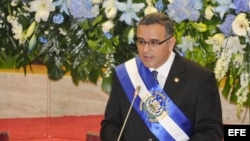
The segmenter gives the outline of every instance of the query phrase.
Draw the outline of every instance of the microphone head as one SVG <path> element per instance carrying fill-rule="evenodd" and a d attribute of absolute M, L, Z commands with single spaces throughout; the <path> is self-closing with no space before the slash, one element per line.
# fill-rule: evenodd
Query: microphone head
<path fill-rule="evenodd" d="M 141 87 L 139 84 L 136 88 L 135 93 L 135 95 L 138 95 L 140 91 Z"/>
<path fill-rule="evenodd" d="M 136 92 L 137 90 L 139 92 L 141 88 L 141 86 L 139 84 L 136 88 Z"/>

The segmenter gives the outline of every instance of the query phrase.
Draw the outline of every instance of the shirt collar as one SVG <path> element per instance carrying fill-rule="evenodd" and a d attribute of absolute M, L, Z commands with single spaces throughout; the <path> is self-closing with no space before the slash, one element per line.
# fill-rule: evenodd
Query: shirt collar
<path fill-rule="evenodd" d="M 168 75 L 170 71 L 170 69 L 173 63 L 175 56 L 175 54 L 172 50 L 170 54 L 170 55 L 166 62 L 158 68 L 157 69 L 149 68 L 151 72 L 152 71 L 154 70 L 158 71 L 158 74 L 166 78 L 167 78 Z"/>

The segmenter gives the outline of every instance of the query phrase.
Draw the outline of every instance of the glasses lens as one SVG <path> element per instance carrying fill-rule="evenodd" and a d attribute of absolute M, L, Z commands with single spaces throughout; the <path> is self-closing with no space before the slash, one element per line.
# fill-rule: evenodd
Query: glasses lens
<path fill-rule="evenodd" d="M 137 38 L 136 43 L 138 46 L 144 46 L 146 43 L 144 40 L 138 39 Z"/>
<path fill-rule="evenodd" d="M 170 39 L 172 37 L 168 38 L 162 41 L 156 40 L 152 40 L 148 42 L 144 41 L 146 40 L 141 39 L 137 39 L 136 37 L 135 41 L 136 39 L 136 45 L 139 46 L 145 46 L 147 44 L 152 47 L 155 47 L 160 45 Z"/>
<path fill-rule="evenodd" d="M 154 47 L 159 45 L 159 41 L 150 41 L 149 44 L 150 46 Z"/>

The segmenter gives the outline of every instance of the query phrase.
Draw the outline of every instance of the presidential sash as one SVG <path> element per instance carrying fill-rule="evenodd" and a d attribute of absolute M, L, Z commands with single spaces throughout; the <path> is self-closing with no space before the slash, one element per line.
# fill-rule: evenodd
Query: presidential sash
<path fill-rule="evenodd" d="M 141 88 L 140 92 L 134 103 L 133 107 L 150 130 L 160 141 L 166 140 L 169 141 L 186 141 L 188 140 L 192 130 L 192 123 L 173 102 L 159 85 L 155 82 L 153 77 L 149 69 L 144 66 L 139 57 L 136 57 L 120 65 L 115 68 L 118 78 L 130 102 L 132 102 L 134 95 L 135 87 L 140 86 Z"/>

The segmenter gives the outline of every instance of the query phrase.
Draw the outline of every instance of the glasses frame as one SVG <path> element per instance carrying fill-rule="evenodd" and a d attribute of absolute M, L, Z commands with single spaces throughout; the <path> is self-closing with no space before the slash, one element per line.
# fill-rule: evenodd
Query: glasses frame
<path fill-rule="evenodd" d="M 155 45 L 160 45 L 172 38 L 174 36 L 171 36 L 166 39 L 162 41 L 161 41 Z M 149 42 L 145 41 L 144 40 L 145 44 L 143 45 L 144 47 L 147 43 L 149 46 L 153 46 L 150 44 L 150 40 Z M 138 38 L 136 38 L 136 43 L 138 40 Z M 137 43 L 136 44 L 138 47 Z"/>

